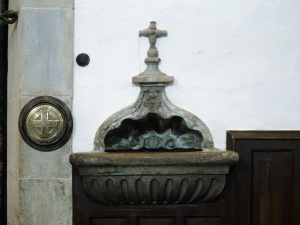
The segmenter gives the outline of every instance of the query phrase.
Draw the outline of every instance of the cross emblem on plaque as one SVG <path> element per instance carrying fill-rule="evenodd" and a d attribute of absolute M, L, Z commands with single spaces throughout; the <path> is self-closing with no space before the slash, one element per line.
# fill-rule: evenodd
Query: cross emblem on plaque
<path fill-rule="evenodd" d="M 52 119 L 52 117 L 55 117 L 51 110 L 44 109 L 40 109 L 36 114 L 31 120 L 31 125 L 34 129 L 41 137 L 42 138 L 48 138 L 56 132 L 60 121 L 59 119 Z M 35 119 L 38 118 L 40 119 Z"/>

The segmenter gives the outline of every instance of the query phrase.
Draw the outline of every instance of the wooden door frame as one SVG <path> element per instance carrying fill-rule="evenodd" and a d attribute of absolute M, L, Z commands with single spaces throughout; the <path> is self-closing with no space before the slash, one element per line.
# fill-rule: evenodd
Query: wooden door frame
<path fill-rule="evenodd" d="M 226 140 L 226 149 L 229 150 L 236 151 L 236 146 L 235 146 L 237 138 L 238 139 L 242 140 L 253 139 L 260 140 L 265 139 L 269 140 L 276 139 L 283 139 L 281 140 L 288 139 L 296 139 L 294 140 L 300 139 L 300 131 L 298 130 L 229 130 L 227 131 Z"/>

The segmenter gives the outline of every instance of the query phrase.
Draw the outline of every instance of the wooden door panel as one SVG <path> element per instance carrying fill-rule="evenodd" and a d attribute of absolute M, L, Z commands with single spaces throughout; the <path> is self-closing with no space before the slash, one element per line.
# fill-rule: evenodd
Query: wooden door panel
<path fill-rule="evenodd" d="M 288 151 L 289 152 L 277 152 L 273 153 L 263 152 L 254 152 L 253 157 L 253 182 L 255 186 L 253 190 L 253 223 L 256 224 L 266 225 L 270 224 L 274 225 L 291 224 L 292 214 L 292 193 L 293 167 L 292 152 Z"/>
<path fill-rule="evenodd" d="M 292 219 L 293 189 L 295 179 L 293 179 L 294 164 L 297 159 L 294 157 L 297 145 L 300 146 L 300 143 L 290 143 L 286 141 L 241 140 L 236 142 L 237 150 L 240 154 L 240 163 L 237 164 L 236 171 L 237 178 L 235 185 L 237 193 L 235 193 L 236 197 L 235 202 L 235 213 L 239 221 L 245 224 L 260 225 L 271 225 L 294 224 Z M 296 144 L 293 149 L 290 146 Z"/>
<path fill-rule="evenodd" d="M 91 225 L 127 225 L 128 223 L 128 222 L 127 218 L 92 218 L 91 221 Z"/>
<path fill-rule="evenodd" d="M 300 220 L 299 216 L 300 212 L 299 177 L 300 169 L 300 132 L 263 132 L 248 131 L 244 132 L 236 132 L 228 133 L 229 136 L 227 145 L 239 153 L 240 160 L 235 167 L 234 188 L 234 200 L 235 224 L 252 225 L 300 225 Z"/>
<path fill-rule="evenodd" d="M 176 224 L 174 222 L 174 217 L 160 218 L 155 218 L 151 217 L 145 218 L 141 217 L 139 218 L 138 219 L 138 225 L 172 225 Z"/>
<path fill-rule="evenodd" d="M 221 218 L 211 218 L 207 217 L 209 218 L 201 217 L 186 217 L 185 220 L 185 225 L 222 225 L 221 220 Z"/>

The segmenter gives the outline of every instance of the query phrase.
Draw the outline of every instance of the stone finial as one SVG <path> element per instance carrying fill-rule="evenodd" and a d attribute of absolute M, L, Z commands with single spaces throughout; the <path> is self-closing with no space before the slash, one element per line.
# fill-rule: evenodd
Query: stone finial
<path fill-rule="evenodd" d="M 156 39 L 160 37 L 165 37 L 167 36 L 167 32 L 166 30 L 162 30 L 156 29 L 156 22 L 151 20 L 149 28 L 144 30 L 140 30 L 139 32 L 139 36 L 141 36 L 148 37 L 149 39 L 150 46 L 148 51 L 147 53 L 148 57 L 158 57 L 158 52 L 156 46 L 155 48 Z"/>
<path fill-rule="evenodd" d="M 147 66 L 146 70 L 138 75 L 133 77 L 132 80 L 134 83 L 147 84 L 163 84 L 171 82 L 175 79 L 174 78 L 163 73 L 159 70 L 158 65 L 160 61 L 160 59 L 158 56 L 158 51 L 155 45 L 156 41 L 156 39 L 161 37 L 165 37 L 167 36 L 167 32 L 166 30 L 162 30 L 156 29 L 156 23 L 155 21 L 151 21 L 148 29 L 140 30 L 139 32 L 139 36 L 142 36 L 150 38 L 149 39 L 150 46 L 148 51 L 147 52 L 147 57 L 145 58 L 145 62 Z"/>
<path fill-rule="evenodd" d="M 180 149 L 184 151 L 215 151 L 211 134 L 204 122 L 194 115 L 172 104 L 166 95 L 165 90 L 166 84 L 174 80 L 173 76 L 168 76 L 164 73 L 160 71 L 158 67 L 159 61 L 155 61 L 155 57 L 147 57 L 154 61 L 148 62 L 146 60 L 147 68 L 138 75 L 132 77 L 133 82 L 140 85 L 141 89 L 139 96 L 135 103 L 117 112 L 105 120 L 99 128 L 95 136 L 94 147 L 94 151 L 157 151 L 176 150 Z M 150 42 L 150 46 L 149 50 L 156 50 L 155 41 L 157 37 L 166 35 L 166 31 L 161 31 L 156 29 L 155 22 L 151 22 L 149 29 L 140 31 L 140 36 L 144 36 L 149 37 Z"/>

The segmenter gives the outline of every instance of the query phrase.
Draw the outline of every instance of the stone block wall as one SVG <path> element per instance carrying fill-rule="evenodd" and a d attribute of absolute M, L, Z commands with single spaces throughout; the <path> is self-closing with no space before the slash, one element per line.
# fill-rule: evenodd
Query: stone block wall
<path fill-rule="evenodd" d="M 30 100 L 36 97 L 46 95 L 58 98 L 67 104 L 72 112 L 73 86 L 73 31 L 74 15 L 73 0 L 65 0 L 61 1 L 55 0 L 10 0 L 10 10 L 19 10 L 19 18 L 17 22 L 9 27 L 9 39 L 8 55 L 9 59 L 8 80 L 8 191 L 8 224 L 13 225 L 38 225 L 42 224 L 53 225 L 67 225 L 72 224 L 72 196 L 71 167 L 68 159 L 72 149 L 72 143 L 71 138 L 63 147 L 51 152 L 41 152 L 32 148 L 25 143 L 21 137 L 18 128 L 18 117 L 23 106 Z"/>

